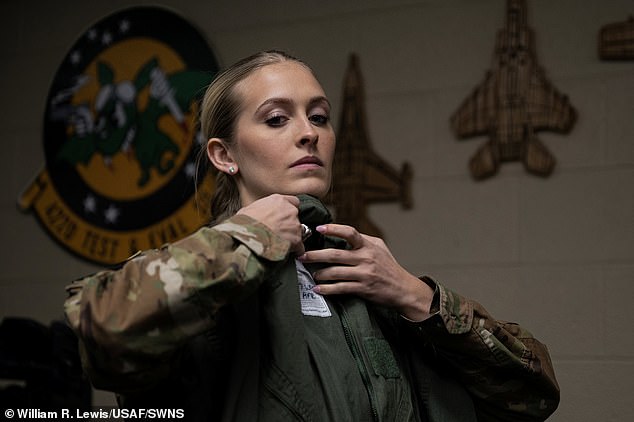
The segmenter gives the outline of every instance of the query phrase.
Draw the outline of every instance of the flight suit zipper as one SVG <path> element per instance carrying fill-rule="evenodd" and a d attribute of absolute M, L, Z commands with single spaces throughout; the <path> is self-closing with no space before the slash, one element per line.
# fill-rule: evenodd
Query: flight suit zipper
<path fill-rule="evenodd" d="M 363 360 L 363 356 L 361 352 L 360 348 L 352 334 L 351 326 L 345 309 L 343 305 L 339 304 L 340 312 L 340 317 L 346 341 L 352 353 L 354 359 L 356 363 L 367 392 L 372 413 L 372 421 L 379 422 L 379 416 L 374 397 L 374 389 L 370 379 L 370 376 L 367 368 Z"/>

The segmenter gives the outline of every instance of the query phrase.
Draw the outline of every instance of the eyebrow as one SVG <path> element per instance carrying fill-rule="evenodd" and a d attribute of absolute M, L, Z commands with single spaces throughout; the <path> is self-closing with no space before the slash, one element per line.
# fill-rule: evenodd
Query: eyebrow
<path fill-rule="evenodd" d="M 264 107 L 271 104 L 278 105 L 290 105 L 295 104 L 293 100 L 289 98 L 279 97 L 274 97 L 269 99 L 268 99 L 258 106 L 256 110 L 256 114 Z M 309 100 L 308 104 L 312 106 L 314 104 L 323 102 L 327 104 L 330 109 L 331 107 L 330 101 L 324 96 L 316 96 Z"/>

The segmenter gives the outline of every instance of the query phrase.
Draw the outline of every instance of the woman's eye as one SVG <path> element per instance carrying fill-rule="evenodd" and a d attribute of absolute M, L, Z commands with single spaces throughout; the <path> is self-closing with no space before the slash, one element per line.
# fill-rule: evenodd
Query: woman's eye
<path fill-rule="evenodd" d="M 270 117 L 264 122 L 268 125 L 272 127 L 276 127 L 281 126 L 288 120 L 285 116 L 281 115 L 275 115 Z"/>
<path fill-rule="evenodd" d="M 317 115 L 313 115 L 309 118 L 311 122 L 317 125 L 323 125 L 327 124 L 329 120 L 329 116 L 316 114 Z"/>

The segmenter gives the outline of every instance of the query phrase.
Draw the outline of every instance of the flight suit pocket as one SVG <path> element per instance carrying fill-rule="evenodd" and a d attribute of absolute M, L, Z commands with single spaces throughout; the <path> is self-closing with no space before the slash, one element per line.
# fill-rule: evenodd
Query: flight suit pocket
<path fill-rule="evenodd" d="M 384 377 L 385 378 L 400 378 L 400 370 L 389 344 L 384 338 L 368 337 L 363 340 L 365 349 L 373 371 L 375 375 Z"/>

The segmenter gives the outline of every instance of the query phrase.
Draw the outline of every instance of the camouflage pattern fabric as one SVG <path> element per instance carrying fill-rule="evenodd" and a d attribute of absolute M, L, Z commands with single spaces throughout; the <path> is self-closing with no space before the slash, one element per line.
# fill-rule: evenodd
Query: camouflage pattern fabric
<path fill-rule="evenodd" d="M 418 332 L 419 337 L 432 348 L 437 359 L 449 365 L 472 396 L 479 421 L 535 421 L 544 420 L 555 411 L 559 403 L 560 393 L 548 351 L 546 346 L 533 337 L 531 333 L 517 324 L 495 320 L 479 303 L 465 298 L 427 277 L 422 277 L 424 281 L 436 288 L 434 316 L 422 322 L 409 322 L 411 328 Z"/>
<path fill-rule="evenodd" d="M 130 258 L 120 269 L 103 271 L 76 281 L 66 287 L 69 296 L 65 303 L 67 321 L 80 339 L 84 367 L 96 387 L 121 393 L 134 391 L 164 377 L 169 369 L 171 357 L 187 339 L 213 327 L 215 314 L 223 305 L 241 301 L 254 293 L 265 278 L 287 261 L 290 245 L 262 224 L 244 215 L 237 215 L 216 226 L 203 228 L 187 238 L 156 250 L 147 251 Z M 430 366 L 437 364 L 452 369 L 452 373 L 471 394 L 479 421 L 542 421 L 556 409 L 559 399 L 559 390 L 547 349 L 526 330 L 515 324 L 494 320 L 480 304 L 465 298 L 428 278 L 422 280 L 436 288 L 432 317 L 422 322 L 402 321 L 411 332 L 406 339 L 393 347 L 405 344 L 412 348 L 421 343 L 434 351 Z M 426 360 L 429 356 L 414 349 L 414 355 Z"/>
<path fill-rule="evenodd" d="M 264 225 L 245 215 L 237 215 L 213 228 L 203 227 L 192 235 L 172 244 L 138 254 L 129 259 L 119 270 L 102 271 L 74 282 L 66 288 L 69 296 L 65 303 L 65 312 L 67 320 L 82 342 L 84 364 L 94 384 L 106 389 L 119 390 L 133 389 L 135 384 L 144 384 L 164 375 L 171 355 L 185 340 L 213 327 L 215 312 L 225 304 L 240 301 L 255 292 L 266 273 L 285 260 L 291 244 L 273 233 Z"/>

